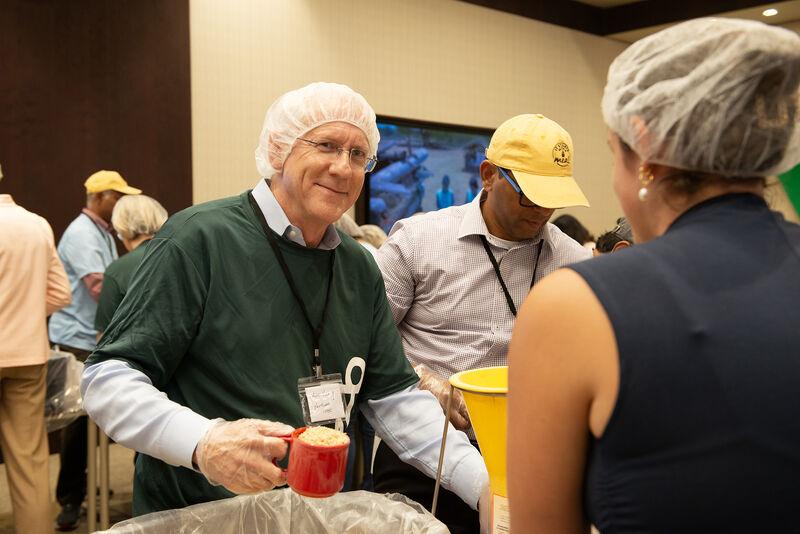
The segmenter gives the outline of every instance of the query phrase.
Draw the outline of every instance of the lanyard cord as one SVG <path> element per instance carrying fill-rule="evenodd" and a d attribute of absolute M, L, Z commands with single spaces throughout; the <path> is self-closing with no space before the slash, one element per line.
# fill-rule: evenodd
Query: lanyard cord
<path fill-rule="evenodd" d="M 328 305 L 333 278 L 335 258 L 335 249 L 331 251 L 329 266 L 329 277 L 322 314 L 318 325 L 314 327 L 310 319 L 305 303 L 301 297 L 273 232 L 269 227 L 263 213 L 250 192 L 248 196 L 251 205 L 259 219 L 266 236 L 282 270 L 285 278 L 306 322 L 311 330 L 314 350 L 313 354 L 312 369 L 318 379 L 322 374 L 322 367 L 320 355 L 320 345 L 319 341 L 321 337 Z"/>
<path fill-rule="evenodd" d="M 92 223 L 101 235 L 105 244 L 108 248 L 113 260 L 115 244 L 112 237 L 109 233 L 99 226 L 99 224 L 87 214 L 82 212 L 81 214 L 89 218 Z"/>
<path fill-rule="evenodd" d="M 517 315 L 517 310 L 509 291 L 504 281 L 497 261 L 490 248 L 488 241 L 484 235 L 480 235 L 483 246 L 491 262 L 511 312 L 515 318 Z M 537 250 L 530 287 L 534 286 L 535 280 L 544 240 L 542 239 L 537 246 Z"/>

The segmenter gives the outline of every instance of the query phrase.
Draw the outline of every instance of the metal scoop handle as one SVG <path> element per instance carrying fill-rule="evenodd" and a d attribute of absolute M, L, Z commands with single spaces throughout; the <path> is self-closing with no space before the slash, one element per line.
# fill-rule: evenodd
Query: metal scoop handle
<path fill-rule="evenodd" d="M 454 394 L 454 386 L 451 384 L 445 412 L 445 417 L 441 448 L 440 449 L 435 485 L 432 504 L 431 513 L 435 516 L 437 508 L 439 491 L 441 484 L 441 475 L 442 469 L 449 423 L 452 401 Z"/>

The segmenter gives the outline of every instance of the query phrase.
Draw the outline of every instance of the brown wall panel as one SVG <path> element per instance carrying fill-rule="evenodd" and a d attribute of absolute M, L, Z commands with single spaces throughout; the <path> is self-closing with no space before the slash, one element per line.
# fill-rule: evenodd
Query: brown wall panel
<path fill-rule="evenodd" d="M 0 192 L 10 192 L 18 203 L 50 220 L 57 239 L 85 202 L 83 180 L 101 168 L 118 170 L 129 182 L 160 201 L 170 213 L 192 204 L 189 0 L 1 0 L 0 5 L 0 161 L 5 177 L 0 184 Z"/>

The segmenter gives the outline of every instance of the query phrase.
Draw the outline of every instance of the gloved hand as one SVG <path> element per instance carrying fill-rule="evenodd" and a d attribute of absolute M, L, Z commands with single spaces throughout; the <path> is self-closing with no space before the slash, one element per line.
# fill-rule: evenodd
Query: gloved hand
<path fill-rule="evenodd" d="M 273 464 L 273 459 L 277 460 L 283 458 L 287 451 L 287 442 L 274 436 L 288 436 L 294 429 L 290 426 L 282 423 L 253 419 L 242 419 L 234 421 L 217 421 L 199 441 L 195 451 L 196 462 L 200 470 L 213 485 L 221 485 L 234 493 L 253 493 L 271 489 L 286 482 L 283 470 Z"/>
<path fill-rule="evenodd" d="M 447 410 L 447 403 L 451 388 L 451 386 L 448 380 L 440 377 L 424 364 L 419 364 L 413 367 L 420 379 L 419 389 L 430 391 L 437 399 L 444 410 Z M 459 430 L 467 430 L 470 426 L 470 421 L 465 402 L 460 391 L 454 388 L 454 397 L 451 405 L 450 420 L 454 427 Z"/>

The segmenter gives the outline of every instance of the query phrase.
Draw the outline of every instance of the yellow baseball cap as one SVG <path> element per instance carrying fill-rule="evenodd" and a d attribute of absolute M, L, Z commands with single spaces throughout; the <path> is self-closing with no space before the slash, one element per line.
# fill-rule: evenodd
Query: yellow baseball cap
<path fill-rule="evenodd" d="M 540 114 L 522 114 L 507 120 L 497 128 L 486 151 L 487 160 L 499 167 L 512 170 L 515 178 L 526 197 L 537 205 L 548 208 L 560 208 L 574 206 L 589 206 L 588 201 L 573 177 L 573 144 L 570 134 L 558 124 Z"/>
<path fill-rule="evenodd" d="M 84 183 L 87 194 L 98 193 L 105 191 L 111 190 L 130 195 L 137 195 L 142 193 L 142 190 L 129 186 L 119 173 L 115 171 L 101 170 L 91 175 Z"/>

